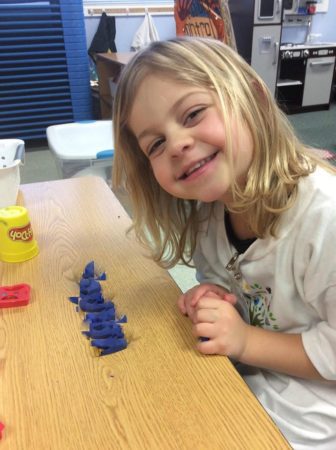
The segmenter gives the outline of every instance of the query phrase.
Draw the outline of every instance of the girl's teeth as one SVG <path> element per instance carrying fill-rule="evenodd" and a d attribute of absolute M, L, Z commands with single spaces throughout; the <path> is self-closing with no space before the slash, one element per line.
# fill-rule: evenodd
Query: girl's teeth
<path fill-rule="evenodd" d="M 201 167 L 209 161 L 211 160 L 212 156 L 210 156 L 205 159 L 201 161 L 196 164 L 190 169 L 186 172 L 186 176 L 190 175 L 191 173 L 195 171 L 199 168 Z"/>

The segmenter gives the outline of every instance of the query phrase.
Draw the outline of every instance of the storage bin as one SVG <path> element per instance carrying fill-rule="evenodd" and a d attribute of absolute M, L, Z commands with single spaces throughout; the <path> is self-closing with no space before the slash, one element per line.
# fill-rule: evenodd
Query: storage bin
<path fill-rule="evenodd" d="M 10 206 L 16 205 L 17 198 L 20 182 L 20 167 L 24 162 L 25 146 L 24 141 L 17 139 L 0 139 L 0 208 Z"/>
<path fill-rule="evenodd" d="M 92 121 L 84 121 L 55 125 L 48 127 L 46 132 L 49 148 L 54 155 L 60 169 L 60 173 L 63 178 L 80 175 L 80 172 L 83 168 L 88 173 L 96 174 L 105 178 L 105 173 L 111 173 L 112 163 L 114 151 L 112 120 L 94 120 Z"/>

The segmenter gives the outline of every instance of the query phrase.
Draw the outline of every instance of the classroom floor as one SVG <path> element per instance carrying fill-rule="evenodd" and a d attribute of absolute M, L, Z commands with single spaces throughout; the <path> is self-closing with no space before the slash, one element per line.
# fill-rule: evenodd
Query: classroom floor
<path fill-rule="evenodd" d="M 329 110 L 291 115 L 288 117 L 300 138 L 308 145 L 329 150 L 336 152 L 336 104 L 334 101 Z M 44 145 L 37 147 L 30 147 L 26 144 L 25 163 L 21 170 L 21 184 L 43 181 L 55 180 L 61 178 L 61 173 L 57 163 L 49 149 Z M 196 284 L 195 275 L 195 270 L 179 265 L 168 271 L 183 292 Z M 117 196 L 130 216 L 131 210 L 127 195 L 122 192 L 116 192 Z M 85 169 L 85 164 L 78 168 Z"/>

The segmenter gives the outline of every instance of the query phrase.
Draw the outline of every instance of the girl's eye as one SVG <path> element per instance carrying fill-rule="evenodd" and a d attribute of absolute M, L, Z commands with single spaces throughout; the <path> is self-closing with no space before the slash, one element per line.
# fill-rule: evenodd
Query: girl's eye
<path fill-rule="evenodd" d="M 148 151 L 148 155 L 149 157 L 151 156 L 161 148 L 164 142 L 164 139 L 162 138 L 157 140 L 149 147 Z"/>
<path fill-rule="evenodd" d="M 205 109 L 205 107 L 204 107 L 191 111 L 193 112 L 189 113 L 185 121 L 186 126 L 187 125 L 191 125 L 195 122 L 196 122 L 201 118 L 201 114 Z"/>

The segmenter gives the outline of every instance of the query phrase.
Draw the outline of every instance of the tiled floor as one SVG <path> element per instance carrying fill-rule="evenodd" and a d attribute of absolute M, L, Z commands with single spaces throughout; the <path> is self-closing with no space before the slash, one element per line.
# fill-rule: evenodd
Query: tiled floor
<path fill-rule="evenodd" d="M 55 180 L 61 177 L 57 167 L 57 164 L 52 154 L 47 147 L 42 147 L 35 150 L 26 150 L 25 155 L 25 160 L 24 164 L 21 168 L 21 184 L 43 181 Z"/>

